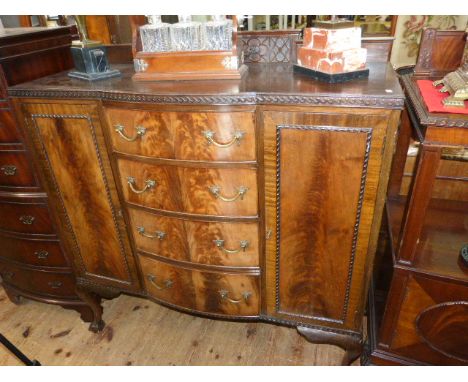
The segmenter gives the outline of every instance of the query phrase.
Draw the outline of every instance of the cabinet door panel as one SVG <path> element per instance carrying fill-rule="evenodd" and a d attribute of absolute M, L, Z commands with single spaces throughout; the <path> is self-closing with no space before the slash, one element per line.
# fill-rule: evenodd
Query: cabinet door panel
<path fill-rule="evenodd" d="M 123 222 L 118 215 L 119 204 L 111 171 L 97 114 L 97 107 L 93 104 L 78 105 L 66 104 L 31 103 L 23 105 L 29 120 L 28 125 L 39 160 L 47 177 L 46 182 L 54 200 L 56 209 L 60 212 L 61 228 L 65 235 L 76 264 L 82 277 L 93 277 L 108 283 L 117 283 L 120 287 L 131 286 L 136 280 L 134 266 Z"/>
<path fill-rule="evenodd" d="M 355 315 L 362 297 L 367 252 L 380 168 L 380 154 L 387 122 L 384 116 L 376 115 L 365 116 L 349 113 L 284 113 L 266 112 L 264 116 L 266 229 L 272 231 L 271 239 L 267 241 L 266 249 L 268 296 L 267 310 L 270 315 L 294 321 L 346 326 L 356 330 Z"/>

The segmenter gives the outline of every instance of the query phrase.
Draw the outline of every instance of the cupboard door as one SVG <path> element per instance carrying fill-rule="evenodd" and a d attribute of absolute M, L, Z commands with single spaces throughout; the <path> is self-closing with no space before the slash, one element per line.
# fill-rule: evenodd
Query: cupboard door
<path fill-rule="evenodd" d="M 266 248 L 267 315 L 291 321 L 358 329 L 359 321 L 357 312 L 362 312 L 367 254 L 380 171 L 382 147 L 388 118 L 375 112 L 366 115 L 353 112 L 308 113 L 304 112 L 273 112 L 265 111 L 263 115 L 265 146 L 264 163 L 267 243 Z"/>
<path fill-rule="evenodd" d="M 119 213 L 120 206 L 98 115 L 97 105 L 93 102 L 76 104 L 66 103 L 51 103 L 45 102 L 23 103 L 22 108 L 27 121 L 27 129 L 36 153 L 40 167 L 59 222 L 59 227 L 68 251 L 72 254 L 79 276 L 104 285 L 115 286 L 125 289 L 135 289 L 138 283 L 134 264 L 124 223 Z"/>

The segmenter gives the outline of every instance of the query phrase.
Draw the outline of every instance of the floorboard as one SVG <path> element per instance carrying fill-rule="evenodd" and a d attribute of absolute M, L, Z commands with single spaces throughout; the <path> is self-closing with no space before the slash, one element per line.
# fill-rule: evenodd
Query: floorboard
<path fill-rule="evenodd" d="M 55 306 L 23 299 L 18 307 L 10 302 L 0 286 L 0 332 L 32 359 L 36 359 L 44 365 L 263 365 L 339 365 L 344 352 L 340 348 L 330 345 L 317 345 L 309 343 L 293 329 L 265 323 L 241 323 L 207 319 L 180 313 L 144 299 L 124 295 L 112 300 L 104 301 L 104 319 L 107 325 L 102 333 L 94 334 L 88 331 L 88 325 L 81 321 L 78 313 Z M 0 344 L 0 365 L 20 365 L 19 361 Z"/>

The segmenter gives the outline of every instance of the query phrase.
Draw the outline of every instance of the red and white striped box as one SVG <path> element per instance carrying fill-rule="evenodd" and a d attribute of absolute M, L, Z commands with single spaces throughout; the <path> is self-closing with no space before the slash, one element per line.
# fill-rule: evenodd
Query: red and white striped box
<path fill-rule="evenodd" d="M 303 46 L 309 48 L 326 50 L 332 52 L 342 51 L 348 49 L 361 48 L 361 28 L 357 27 L 350 27 L 352 28 L 336 29 L 312 28 L 306 28 L 304 32 Z"/>
<path fill-rule="evenodd" d="M 364 69 L 366 65 L 367 51 L 365 48 L 356 48 L 339 51 L 329 51 L 321 49 L 316 49 L 301 47 L 298 53 L 298 64 L 305 67 L 325 73 L 332 74 L 350 72 Z"/>

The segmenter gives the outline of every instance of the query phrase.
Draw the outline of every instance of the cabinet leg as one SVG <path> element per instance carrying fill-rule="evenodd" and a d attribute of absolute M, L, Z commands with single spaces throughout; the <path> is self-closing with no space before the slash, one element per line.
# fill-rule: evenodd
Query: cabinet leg
<path fill-rule="evenodd" d="M 88 305 L 92 312 L 92 319 L 89 319 L 89 311 L 84 310 L 80 310 L 81 318 L 86 322 L 91 321 L 89 328 L 89 330 L 95 333 L 102 331 L 105 325 L 105 324 L 102 318 L 103 309 L 101 305 L 101 298 L 94 293 L 77 288 L 76 291 L 78 297 Z"/>
<path fill-rule="evenodd" d="M 18 305 L 20 302 L 20 294 L 19 294 L 14 291 L 10 289 L 9 289 L 7 285 L 3 284 L 4 289 L 6 294 L 10 301 L 16 305 Z"/>
<path fill-rule="evenodd" d="M 345 353 L 342 361 L 342 365 L 350 365 L 360 356 L 363 350 L 363 342 L 361 336 L 356 336 L 338 333 L 311 328 L 298 326 L 297 328 L 298 332 L 306 338 L 310 342 L 318 344 L 329 344 L 338 346 L 345 350 Z"/>

